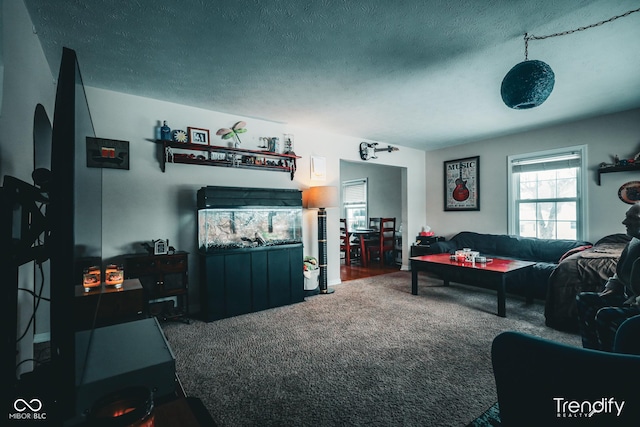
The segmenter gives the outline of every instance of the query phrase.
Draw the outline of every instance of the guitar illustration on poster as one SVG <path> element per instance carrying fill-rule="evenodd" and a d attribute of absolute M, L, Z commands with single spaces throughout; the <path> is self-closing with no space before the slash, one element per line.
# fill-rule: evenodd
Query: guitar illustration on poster
<path fill-rule="evenodd" d="M 479 156 L 453 160 L 444 162 L 444 211 L 458 211 L 479 210 Z"/>
<path fill-rule="evenodd" d="M 463 179 L 462 171 L 463 167 L 462 162 L 458 165 L 459 173 L 459 178 L 456 179 L 455 184 L 456 185 L 453 191 L 452 196 L 456 201 L 461 202 L 466 201 L 469 197 L 469 190 L 466 185 L 467 181 Z"/>

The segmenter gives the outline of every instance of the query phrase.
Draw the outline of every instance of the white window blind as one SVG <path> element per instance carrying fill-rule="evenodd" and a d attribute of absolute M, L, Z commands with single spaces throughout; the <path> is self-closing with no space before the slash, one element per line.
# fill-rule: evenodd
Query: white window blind
<path fill-rule="evenodd" d="M 579 152 L 572 152 L 561 155 L 553 156 L 512 160 L 512 173 L 534 172 L 581 167 L 581 156 Z"/>
<path fill-rule="evenodd" d="M 345 181 L 343 184 L 343 202 L 345 205 L 358 204 L 366 203 L 367 199 L 366 194 L 366 180 L 362 179 L 362 180 Z"/>
<path fill-rule="evenodd" d="M 347 221 L 347 225 L 350 230 L 357 228 L 365 228 L 367 225 L 367 178 L 355 180 L 344 181 L 342 185 L 342 203 L 343 215 Z"/>

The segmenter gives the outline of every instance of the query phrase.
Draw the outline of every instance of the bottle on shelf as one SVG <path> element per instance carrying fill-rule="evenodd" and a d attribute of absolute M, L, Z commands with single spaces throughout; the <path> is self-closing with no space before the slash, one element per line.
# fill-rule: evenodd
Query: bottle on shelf
<path fill-rule="evenodd" d="M 163 121 L 163 125 L 161 128 L 161 139 L 164 140 L 170 141 L 172 139 L 171 134 L 171 130 L 167 124 L 167 120 Z"/>
<path fill-rule="evenodd" d="M 294 154 L 294 146 L 293 148 L 294 141 L 293 143 L 294 138 L 293 134 L 284 134 L 284 144 L 283 153 L 286 154 Z"/>
<path fill-rule="evenodd" d="M 279 152 L 279 138 L 277 137 L 273 137 L 269 139 L 268 151 L 276 153 Z"/>

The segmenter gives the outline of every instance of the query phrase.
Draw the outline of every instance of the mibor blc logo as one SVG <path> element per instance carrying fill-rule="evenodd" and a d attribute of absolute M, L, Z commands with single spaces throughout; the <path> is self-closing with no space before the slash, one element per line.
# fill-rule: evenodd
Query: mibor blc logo
<path fill-rule="evenodd" d="M 558 418 L 588 418 L 603 414 L 609 414 L 619 417 L 625 405 L 625 401 L 617 402 L 613 397 L 609 398 L 604 398 L 594 401 L 580 401 L 570 400 L 563 398 L 557 397 L 552 399 L 556 402 L 556 412 Z"/>
<path fill-rule="evenodd" d="M 40 399 L 35 398 L 28 400 L 21 398 L 19 398 L 14 401 L 13 407 L 16 412 L 8 414 L 9 420 L 46 420 L 47 416 L 46 412 L 42 411 L 43 405 Z"/>

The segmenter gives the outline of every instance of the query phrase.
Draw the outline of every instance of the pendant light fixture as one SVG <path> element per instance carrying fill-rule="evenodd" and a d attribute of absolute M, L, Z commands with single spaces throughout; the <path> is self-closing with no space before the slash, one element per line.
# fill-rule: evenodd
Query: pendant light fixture
<path fill-rule="evenodd" d="M 519 110 L 528 109 L 539 106 L 548 98 L 552 91 L 555 83 L 555 76 L 553 71 L 549 65 L 542 61 L 538 60 L 528 60 L 528 43 L 530 36 L 525 33 L 525 61 L 517 64 L 510 70 L 502 81 L 501 90 L 501 94 L 503 101 L 508 107 Z"/>
<path fill-rule="evenodd" d="M 508 107 L 519 110 L 534 108 L 542 104 L 550 95 L 554 87 L 555 81 L 555 74 L 549 65 L 541 60 L 528 60 L 528 46 L 529 40 L 540 40 L 553 37 L 566 35 L 581 31 L 608 23 L 636 12 L 640 11 L 639 8 L 597 23 L 571 30 L 544 36 L 536 36 L 525 33 L 524 37 L 525 45 L 525 61 L 517 64 L 507 73 L 502 82 L 501 87 L 501 94 L 503 101 Z"/>

